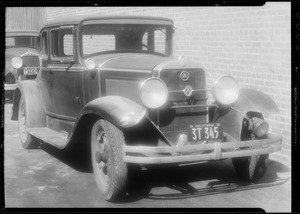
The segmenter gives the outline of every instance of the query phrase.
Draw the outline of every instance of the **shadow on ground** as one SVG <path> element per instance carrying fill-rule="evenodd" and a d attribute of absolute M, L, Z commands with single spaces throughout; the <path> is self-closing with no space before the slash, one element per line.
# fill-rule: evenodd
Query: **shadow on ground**
<path fill-rule="evenodd" d="M 90 160 L 90 152 L 88 147 L 77 145 L 71 148 L 61 149 L 59 149 L 47 143 L 42 143 L 41 141 L 40 146 L 40 148 L 47 153 L 65 164 L 78 171 L 87 173 L 91 173 L 93 172 L 92 167 Z"/>
<path fill-rule="evenodd" d="M 231 160 L 224 160 L 222 161 L 215 161 L 183 166 L 157 166 L 151 167 L 147 170 L 140 170 L 134 166 L 130 166 L 129 171 L 129 184 L 128 193 L 124 200 L 117 202 L 122 203 L 128 203 L 137 201 L 143 198 L 162 200 L 178 199 L 199 197 L 224 193 L 242 191 L 254 189 L 258 189 L 281 185 L 289 181 L 290 177 L 286 178 L 279 178 L 277 173 L 290 172 L 290 168 L 274 160 L 268 160 L 267 164 L 268 169 L 264 177 L 259 181 L 255 183 L 246 183 L 241 181 L 238 177 L 232 165 Z M 60 150 L 55 147 L 45 143 L 41 143 L 40 148 L 63 163 L 78 171 L 92 173 L 92 167 L 90 161 L 89 151 L 87 148 L 77 147 L 70 149 Z M 171 190 L 164 194 L 151 193 L 151 188 L 166 187 Z M 195 187 L 194 182 L 209 181 L 205 186 Z"/>
<path fill-rule="evenodd" d="M 240 180 L 235 172 L 230 160 L 219 161 L 190 166 L 180 167 L 174 167 L 174 169 L 160 169 L 154 174 L 151 175 L 152 181 L 150 181 L 152 187 L 167 187 L 171 189 L 176 190 L 175 193 L 157 194 L 150 193 L 146 198 L 155 199 L 178 199 L 196 197 L 219 194 L 223 193 L 243 191 L 247 190 L 264 188 L 274 186 L 281 185 L 287 182 L 291 178 L 279 178 L 277 173 L 291 171 L 288 167 L 276 161 L 270 160 L 268 162 L 268 170 L 264 177 L 259 181 L 255 183 L 244 182 Z M 210 181 L 205 187 L 197 188 L 190 184 L 199 181 Z"/>

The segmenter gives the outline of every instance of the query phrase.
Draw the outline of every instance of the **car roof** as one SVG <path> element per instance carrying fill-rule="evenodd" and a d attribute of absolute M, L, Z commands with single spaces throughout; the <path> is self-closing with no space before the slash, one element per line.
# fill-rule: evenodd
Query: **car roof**
<path fill-rule="evenodd" d="M 6 30 L 6 37 L 13 36 L 39 36 L 39 31 L 34 30 L 18 29 L 13 29 L 9 30 Z"/>
<path fill-rule="evenodd" d="M 84 21 L 105 21 L 105 23 L 115 23 L 113 24 L 121 23 L 125 23 L 124 20 L 128 20 L 127 21 L 126 23 L 137 24 L 162 24 L 173 25 L 173 20 L 166 18 L 161 17 L 141 16 L 132 16 L 126 15 L 128 16 L 87 16 L 69 17 L 56 19 L 45 24 L 43 28 L 65 25 L 77 25 Z"/>

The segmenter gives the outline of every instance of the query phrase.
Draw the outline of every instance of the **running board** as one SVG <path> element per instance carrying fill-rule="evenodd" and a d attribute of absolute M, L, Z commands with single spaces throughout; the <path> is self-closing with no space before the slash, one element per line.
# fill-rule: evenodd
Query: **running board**
<path fill-rule="evenodd" d="M 68 137 L 64 134 L 53 130 L 46 127 L 42 127 L 44 128 L 27 128 L 26 131 L 31 135 L 41 140 L 58 148 L 63 149 L 66 145 L 68 141 Z"/>

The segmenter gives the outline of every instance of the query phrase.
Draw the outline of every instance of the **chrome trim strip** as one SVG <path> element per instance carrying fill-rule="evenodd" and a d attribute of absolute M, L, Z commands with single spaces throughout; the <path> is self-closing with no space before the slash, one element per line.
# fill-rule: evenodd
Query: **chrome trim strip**
<path fill-rule="evenodd" d="M 214 89 L 192 89 L 192 92 L 197 91 L 211 91 Z M 182 90 L 169 90 L 169 93 L 174 93 L 183 92 L 184 94 L 184 89 Z"/>
<path fill-rule="evenodd" d="M 191 108 L 202 107 L 206 107 L 217 106 L 217 104 L 206 104 L 204 105 L 191 105 L 177 106 L 171 106 L 172 109 L 185 108 Z"/>
<path fill-rule="evenodd" d="M 120 71 L 133 73 L 134 72 L 138 73 L 142 72 L 147 73 L 149 73 L 149 74 L 153 71 L 149 70 L 134 69 L 130 69 L 114 68 L 107 68 L 99 67 L 100 70 L 107 71 Z"/>
<path fill-rule="evenodd" d="M 5 91 L 9 91 L 14 90 L 17 88 L 17 84 L 4 84 L 5 88 Z"/>
<path fill-rule="evenodd" d="M 67 116 L 61 115 L 54 113 L 46 111 L 45 110 L 45 114 L 48 116 L 55 118 L 69 121 L 76 122 L 77 119 L 76 118 Z"/>

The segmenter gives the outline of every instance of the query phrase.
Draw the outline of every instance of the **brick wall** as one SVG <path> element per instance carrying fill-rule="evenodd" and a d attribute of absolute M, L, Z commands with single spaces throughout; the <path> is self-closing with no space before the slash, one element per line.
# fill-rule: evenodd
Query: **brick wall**
<path fill-rule="evenodd" d="M 108 7 L 86 7 L 76 8 L 72 7 L 64 8 L 47 8 L 47 21 L 67 16 L 90 15 L 140 15 L 161 16 L 170 18 L 174 20 L 176 29 L 174 37 L 174 56 L 181 55 L 183 59 L 189 59 L 202 63 L 207 71 L 208 83 L 211 87 L 214 80 L 223 75 L 233 75 L 239 82 L 241 87 L 253 88 L 264 92 L 273 98 L 278 105 L 280 110 L 280 114 L 274 115 L 265 115 L 266 119 L 270 124 L 271 132 L 282 135 L 284 146 L 282 151 L 272 155 L 284 161 L 290 161 L 291 151 L 291 32 L 291 6 L 289 2 L 270 2 L 261 7 L 122 7 L 118 8 Z"/>

